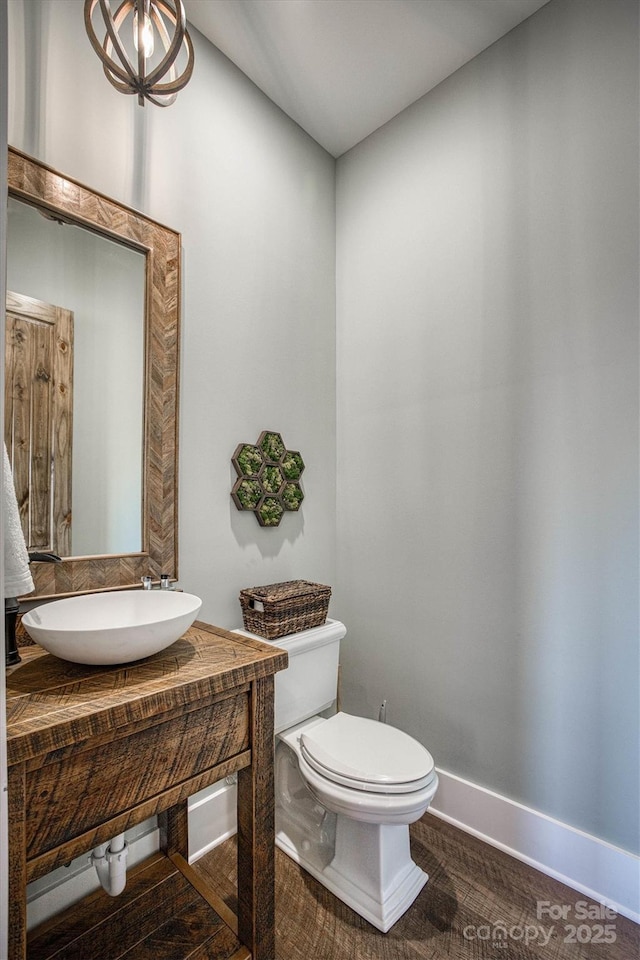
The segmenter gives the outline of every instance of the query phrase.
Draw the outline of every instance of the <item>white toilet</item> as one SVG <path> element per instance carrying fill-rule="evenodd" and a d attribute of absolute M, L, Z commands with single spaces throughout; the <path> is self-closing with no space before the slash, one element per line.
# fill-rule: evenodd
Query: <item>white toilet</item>
<path fill-rule="evenodd" d="M 275 678 L 276 784 L 276 844 L 345 903 L 385 933 L 408 908 L 429 878 L 411 859 L 408 825 L 424 815 L 437 790 L 438 780 L 431 754 L 411 736 L 389 725 L 339 712 L 325 718 L 335 708 L 340 642 L 347 630 L 341 622 L 328 619 L 324 625 L 272 641 L 289 654 L 289 667 Z"/>

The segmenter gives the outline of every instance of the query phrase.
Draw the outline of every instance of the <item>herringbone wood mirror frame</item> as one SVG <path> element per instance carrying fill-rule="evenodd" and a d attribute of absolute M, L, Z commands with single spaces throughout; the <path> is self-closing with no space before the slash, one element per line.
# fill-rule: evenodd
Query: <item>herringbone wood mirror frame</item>
<path fill-rule="evenodd" d="M 180 234 L 50 168 L 10 146 L 8 161 L 8 183 L 9 195 L 143 252 L 146 258 L 145 297 L 145 395 L 142 510 L 142 550 L 136 553 L 63 558 L 62 563 L 32 563 L 32 572 L 36 590 L 24 600 L 140 586 L 140 576 L 149 575 L 156 580 L 162 572 L 177 578 L 177 481 L 181 239 Z"/>

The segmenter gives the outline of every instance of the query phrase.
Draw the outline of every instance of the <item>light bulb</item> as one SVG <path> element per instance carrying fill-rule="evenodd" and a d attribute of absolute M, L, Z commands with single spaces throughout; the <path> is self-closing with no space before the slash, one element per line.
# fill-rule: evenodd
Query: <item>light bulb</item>
<path fill-rule="evenodd" d="M 142 33 L 143 52 L 145 59 L 149 59 L 153 55 L 154 49 L 154 35 L 153 26 L 149 14 L 145 13 L 143 22 Z M 134 45 L 137 52 L 139 48 L 138 41 L 139 36 L 138 23 L 138 13 L 135 9 L 133 17 L 133 33 Z"/>

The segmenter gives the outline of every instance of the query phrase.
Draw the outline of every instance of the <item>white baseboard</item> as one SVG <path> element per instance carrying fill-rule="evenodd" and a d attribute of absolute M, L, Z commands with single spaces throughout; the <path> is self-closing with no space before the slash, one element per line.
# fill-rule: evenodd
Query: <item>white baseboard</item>
<path fill-rule="evenodd" d="M 431 813 L 569 886 L 588 897 L 613 908 L 616 912 L 640 923 L 640 858 L 597 838 L 448 772 L 438 770 L 440 785 L 430 809 Z"/>
<path fill-rule="evenodd" d="M 188 800 L 189 863 L 193 863 L 210 850 L 237 832 L 237 786 L 224 779 L 201 791 Z"/>

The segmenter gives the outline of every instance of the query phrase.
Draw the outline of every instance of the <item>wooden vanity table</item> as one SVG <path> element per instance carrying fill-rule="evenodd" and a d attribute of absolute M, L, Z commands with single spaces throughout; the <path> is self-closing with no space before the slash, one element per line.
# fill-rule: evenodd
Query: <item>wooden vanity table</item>
<path fill-rule="evenodd" d="M 273 708 L 274 674 L 288 665 L 285 651 L 196 621 L 182 639 L 160 653 L 136 663 L 112 667 L 88 667 L 60 661 L 36 646 L 21 648 L 23 662 L 7 670 L 7 719 L 9 779 L 9 960 L 85 957 L 94 960 L 115 960 L 131 950 L 130 957 L 178 960 L 182 956 L 240 960 L 274 960 L 274 853 Z M 114 899 L 100 890 L 32 932 L 26 934 L 26 884 L 158 813 L 163 851 L 128 872 L 127 889 Z M 237 770 L 238 776 L 238 920 L 187 862 L 187 797 Z"/>

